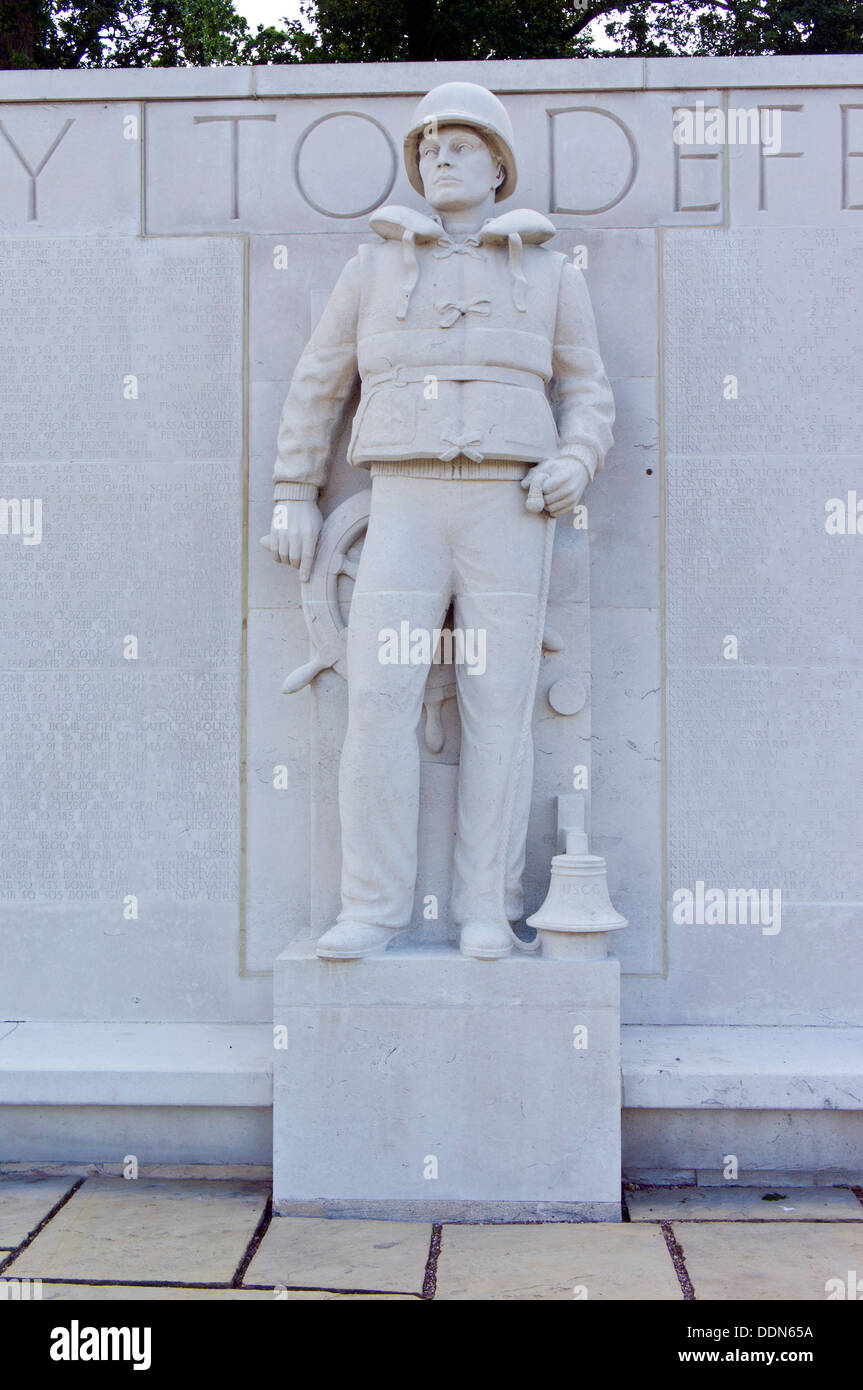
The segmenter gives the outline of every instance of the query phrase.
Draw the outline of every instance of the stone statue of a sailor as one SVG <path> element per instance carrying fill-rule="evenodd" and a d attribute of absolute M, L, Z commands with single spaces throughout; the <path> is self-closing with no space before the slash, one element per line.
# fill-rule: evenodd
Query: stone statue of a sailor
<path fill-rule="evenodd" d="M 341 759 L 342 905 L 337 921 L 318 941 L 318 956 L 346 960 L 381 952 L 404 931 L 411 918 L 417 866 L 420 764 L 417 735 L 429 666 L 381 662 L 381 634 L 405 624 L 434 633 L 453 602 L 456 628 L 484 635 L 485 668 L 455 665 L 462 734 L 451 906 L 463 955 L 483 959 L 504 957 L 518 941 L 509 925 L 519 920 L 532 769 L 531 717 L 538 671 L 555 517 L 577 504 L 612 442 L 613 397 L 601 362 L 589 296 L 580 270 L 544 245 L 556 230 L 543 215 L 524 208 L 494 216 L 494 203 L 513 194 L 517 179 L 511 124 L 501 101 L 480 86 L 450 82 L 431 91 L 419 104 L 403 145 L 408 178 L 431 207 L 430 214 L 399 206 L 381 207 L 370 220 L 379 242 L 363 246 L 345 268 L 294 373 L 280 422 L 271 544 L 275 557 L 309 575 L 322 519 L 316 502 L 344 403 L 359 374 L 362 388 L 347 460 L 372 475 L 371 514 L 350 607 L 347 660 L 350 719 Z"/>

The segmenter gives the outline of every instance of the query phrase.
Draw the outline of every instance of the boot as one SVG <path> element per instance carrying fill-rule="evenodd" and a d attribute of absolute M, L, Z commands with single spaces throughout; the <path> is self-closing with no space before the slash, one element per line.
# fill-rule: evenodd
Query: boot
<path fill-rule="evenodd" d="M 514 943 L 513 934 L 508 923 L 489 920 L 473 920 L 465 923 L 461 928 L 459 949 L 463 956 L 485 960 L 498 959 L 509 955 Z"/>
<path fill-rule="evenodd" d="M 330 928 L 319 938 L 316 949 L 317 956 L 324 959 L 339 960 L 355 959 L 383 953 L 403 928 L 391 928 L 365 923 L 342 921 Z"/>

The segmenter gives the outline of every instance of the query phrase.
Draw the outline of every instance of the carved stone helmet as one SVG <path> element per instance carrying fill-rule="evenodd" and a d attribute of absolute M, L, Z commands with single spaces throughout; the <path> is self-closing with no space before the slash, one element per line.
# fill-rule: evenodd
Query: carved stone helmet
<path fill-rule="evenodd" d="M 410 128 L 404 139 L 404 159 L 409 181 L 418 193 L 423 194 L 423 186 L 419 171 L 418 149 L 421 136 L 430 124 L 456 124 L 474 127 L 484 136 L 504 167 L 504 177 L 495 194 L 496 202 L 508 197 L 515 191 L 517 176 L 513 131 L 509 116 L 499 99 L 487 89 L 473 83 L 453 82 L 435 87 L 421 100 L 415 110 Z"/>

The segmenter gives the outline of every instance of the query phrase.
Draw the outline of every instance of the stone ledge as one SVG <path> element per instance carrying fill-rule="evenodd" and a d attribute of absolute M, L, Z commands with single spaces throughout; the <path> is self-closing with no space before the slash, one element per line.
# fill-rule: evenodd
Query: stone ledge
<path fill-rule="evenodd" d="M 138 1178 L 207 1181 L 243 1181 L 272 1182 L 272 1168 L 270 1164 L 189 1162 L 191 1163 L 143 1163 L 138 1166 Z M 128 1165 L 119 1162 L 47 1161 L 36 1163 L 29 1161 L 0 1161 L 0 1178 L 41 1177 L 91 1177 L 95 1176 L 124 1177 Z"/>
<path fill-rule="evenodd" d="M 130 102 L 145 99 L 181 100 L 188 99 L 249 98 L 254 96 L 254 68 L 237 66 L 231 67 L 144 68 L 140 69 L 7 70 L 0 73 L 0 102 L 117 101 Z"/>
<path fill-rule="evenodd" d="M 853 54 L 769 57 L 667 58 L 645 59 L 628 57 L 440 63 L 327 64 L 130 69 L 6 71 L 0 74 L 0 102 L 24 102 L 253 99 L 263 97 L 314 97 L 419 96 L 440 81 L 443 66 L 450 78 L 481 83 L 503 95 L 530 92 L 573 94 L 595 91 L 798 88 L 857 86 L 863 79 L 863 56 Z"/>
<path fill-rule="evenodd" d="M 279 97 L 295 98 L 325 97 L 406 96 L 417 98 L 441 81 L 441 69 L 446 67 L 447 80 L 475 81 L 503 94 L 540 91 L 567 93 L 608 90 L 643 90 L 645 65 L 642 58 L 614 58 L 435 63 L 395 63 L 297 64 L 200 68 L 6 71 L 0 74 L 0 101 L 165 100 Z"/>
<path fill-rule="evenodd" d="M 863 77 L 863 54 L 815 55 L 728 57 L 678 57 L 645 59 L 645 89 L 686 90 L 715 88 L 733 90 L 747 89 L 857 86 Z"/>
<path fill-rule="evenodd" d="M 268 1023 L 250 1024 L 25 1022 L 0 1024 L 0 1105 L 217 1106 L 266 1107 L 272 1102 L 272 1029 Z M 622 1027 L 624 1109 L 684 1109 L 863 1110 L 863 1028 L 679 1027 L 629 1027 Z"/>
<path fill-rule="evenodd" d="M 419 97 L 442 81 L 458 80 L 477 83 L 501 94 L 548 92 L 573 93 L 580 91 L 641 90 L 644 86 L 644 60 L 637 57 L 611 57 L 590 59 L 460 61 L 443 63 L 400 62 L 373 64 L 312 64 L 259 66 L 255 68 L 255 95 L 260 96 L 326 96 L 401 95 Z"/>
<path fill-rule="evenodd" d="M 623 1028 L 623 1104 L 625 1109 L 812 1110 L 863 1110 L 863 1028 L 627 1026 Z"/>
<path fill-rule="evenodd" d="M 268 1107 L 272 1099 L 272 1028 L 267 1024 L 67 1022 L 0 1023 L 0 1105 L 52 1105 Z"/>

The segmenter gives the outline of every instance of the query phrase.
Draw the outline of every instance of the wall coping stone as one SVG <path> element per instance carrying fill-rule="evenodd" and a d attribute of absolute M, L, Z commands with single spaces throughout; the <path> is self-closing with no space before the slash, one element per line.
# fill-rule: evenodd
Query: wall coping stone
<path fill-rule="evenodd" d="M 503 95 L 538 92 L 563 93 L 621 90 L 728 90 L 815 87 L 845 87 L 863 84 L 863 54 L 764 57 L 628 58 L 469 61 L 448 63 L 298 64 L 255 66 L 127 69 L 9 70 L 0 73 L 0 102 L 32 102 L 242 99 L 269 97 L 304 98 L 422 95 L 443 77 L 480 83 Z"/>

